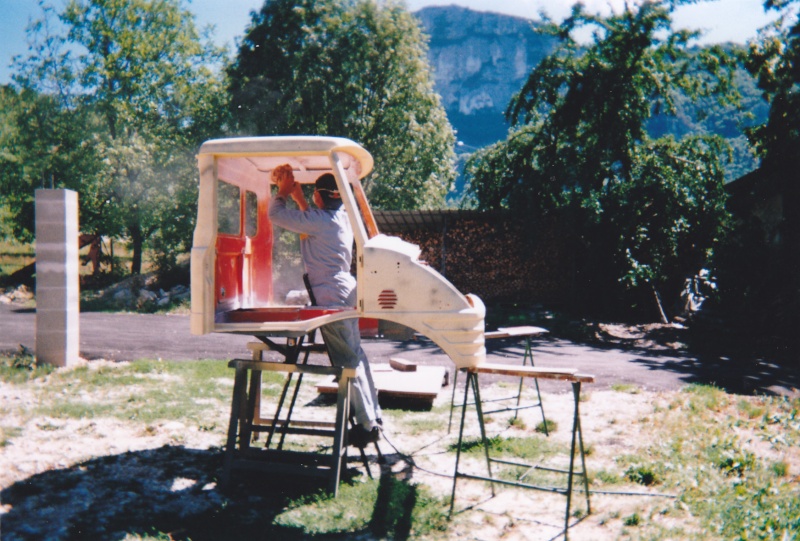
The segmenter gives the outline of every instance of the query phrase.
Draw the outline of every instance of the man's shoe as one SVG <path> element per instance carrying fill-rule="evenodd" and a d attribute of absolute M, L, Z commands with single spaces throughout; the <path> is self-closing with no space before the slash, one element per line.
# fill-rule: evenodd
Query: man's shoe
<path fill-rule="evenodd" d="M 368 432 L 368 443 L 376 443 L 381 439 L 382 430 L 380 426 L 375 426 Z"/>
<path fill-rule="evenodd" d="M 375 443 L 380 440 L 381 434 L 381 429 L 377 425 L 368 431 L 361 425 L 355 425 L 348 433 L 348 444 L 363 449 L 370 443 Z"/>

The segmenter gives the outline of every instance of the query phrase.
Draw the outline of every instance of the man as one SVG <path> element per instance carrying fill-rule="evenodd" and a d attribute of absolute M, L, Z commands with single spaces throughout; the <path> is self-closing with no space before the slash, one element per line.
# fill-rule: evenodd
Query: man
<path fill-rule="evenodd" d="M 313 200 L 318 209 L 311 209 L 304 196 L 301 185 L 295 182 L 291 166 L 285 164 L 273 169 L 272 179 L 279 189 L 269 206 L 269 217 L 274 224 L 291 231 L 301 234 L 301 253 L 311 290 L 317 306 L 353 308 L 356 302 L 356 281 L 350 272 L 352 259 L 353 233 L 334 176 L 330 173 L 321 175 L 316 181 Z M 351 412 L 355 422 L 348 438 L 351 444 L 362 448 L 380 438 L 382 421 L 375 388 L 367 358 L 361 346 L 357 319 L 353 318 L 324 325 L 321 330 L 332 363 L 338 367 L 356 368 L 357 375 L 351 384 Z M 296 202 L 298 209 L 289 209 L 286 205 L 289 196 Z"/>

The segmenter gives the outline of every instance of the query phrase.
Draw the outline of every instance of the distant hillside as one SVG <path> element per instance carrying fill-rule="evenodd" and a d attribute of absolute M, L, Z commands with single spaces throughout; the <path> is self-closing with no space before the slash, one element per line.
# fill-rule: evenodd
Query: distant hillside
<path fill-rule="evenodd" d="M 429 54 L 437 91 L 441 94 L 449 119 L 458 132 L 458 138 L 470 150 L 482 147 L 505 138 L 508 126 L 504 118 L 504 113 L 513 94 L 521 88 L 530 72 L 552 49 L 552 39 L 536 34 L 531 20 L 487 12 L 478 12 L 455 6 L 425 8 L 415 13 L 430 37 Z"/>
<path fill-rule="evenodd" d="M 429 57 L 437 90 L 440 94 L 449 119 L 456 130 L 461 152 L 470 152 L 505 138 L 508 129 L 504 113 L 514 93 L 521 88 L 531 70 L 553 49 L 553 39 L 534 32 L 535 21 L 489 12 L 479 12 L 456 6 L 423 8 L 415 13 L 429 37 Z M 734 147 L 734 160 L 727 169 L 728 180 L 737 178 L 755 168 L 756 164 L 747 147 L 742 128 L 766 119 L 767 108 L 750 76 L 742 71 L 738 82 L 744 98 L 745 112 L 721 107 L 709 99 L 700 104 L 680 103 L 676 117 L 655 117 L 648 128 L 653 137 L 671 133 L 678 137 L 691 133 L 715 133 L 727 138 Z"/>

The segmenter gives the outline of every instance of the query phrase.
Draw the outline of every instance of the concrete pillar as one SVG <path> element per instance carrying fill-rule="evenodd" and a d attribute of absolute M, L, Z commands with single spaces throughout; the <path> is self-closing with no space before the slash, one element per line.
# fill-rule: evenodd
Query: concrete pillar
<path fill-rule="evenodd" d="M 78 201 L 77 192 L 69 190 L 56 190 L 42 189 L 36 191 L 35 227 L 36 231 L 36 363 L 46 363 L 58 366 L 65 366 L 76 363 L 79 359 L 79 260 Z"/>

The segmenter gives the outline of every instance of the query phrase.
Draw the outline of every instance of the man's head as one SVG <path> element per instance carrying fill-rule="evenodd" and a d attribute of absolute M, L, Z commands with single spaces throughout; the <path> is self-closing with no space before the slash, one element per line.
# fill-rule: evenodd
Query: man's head
<path fill-rule="evenodd" d="M 327 173 L 320 176 L 315 182 L 315 204 L 322 208 L 336 210 L 342 205 L 342 201 L 335 178 L 332 174 Z M 317 199 L 319 196 L 319 202 Z"/>

